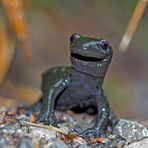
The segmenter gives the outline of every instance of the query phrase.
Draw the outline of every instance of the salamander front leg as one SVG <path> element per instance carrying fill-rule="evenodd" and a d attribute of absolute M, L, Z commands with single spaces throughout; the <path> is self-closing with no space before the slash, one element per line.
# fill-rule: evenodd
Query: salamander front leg
<path fill-rule="evenodd" d="M 54 86 L 55 87 L 48 88 L 50 89 L 45 91 L 47 92 L 43 92 L 44 96 L 43 94 L 43 103 L 40 114 L 39 115 L 37 119 L 40 122 L 44 122 L 42 123 L 56 125 L 58 124 L 57 119 L 54 113 L 55 107 L 55 102 L 57 98 L 58 95 L 63 91 L 66 86 L 65 83 L 59 82 L 61 83 L 57 82 Z"/>
<path fill-rule="evenodd" d="M 101 90 L 97 95 L 95 98 L 97 106 L 98 112 L 96 120 L 96 122 L 93 128 L 88 129 L 83 132 L 83 134 L 87 136 L 88 135 L 92 135 L 92 134 L 96 137 L 105 137 L 105 134 L 109 121 L 110 107 L 107 99 L 103 92 L 103 90 Z"/>

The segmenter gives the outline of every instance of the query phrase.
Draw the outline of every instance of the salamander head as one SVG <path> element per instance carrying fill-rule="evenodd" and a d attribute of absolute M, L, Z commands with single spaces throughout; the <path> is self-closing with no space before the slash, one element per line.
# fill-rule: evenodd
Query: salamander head
<path fill-rule="evenodd" d="M 78 71 L 94 75 L 96 76 L 96 75 L 100 77 L 105 75 L 107 69 L 112 57 L 113 51 L 109 43 L 106 39 L 98 39 L 87 37 L 86 37 L 79 35 L 81 34 L 75 33 L 70 37 L 70 42 L 71 58 L 72 66 Z"/>

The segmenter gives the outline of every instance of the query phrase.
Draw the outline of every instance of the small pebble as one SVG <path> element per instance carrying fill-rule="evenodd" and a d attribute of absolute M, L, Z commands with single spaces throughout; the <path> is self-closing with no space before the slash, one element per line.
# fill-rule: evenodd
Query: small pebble
<path fill-rule="evenodd" d="M 36 119 L 34 115 L 31 115 L 29 116 L 30 122 L 35 123 Z"/>
<path fill-rule="evenodd" d="M 16 120 L 25 120 L 26 121 L 27 120 L 28 122 L 29 118 L 30 117 L 28 117 L 24 114 L 16 114 L 15 118 L 16 116 Z"/>
<path fill-rule="evenodd" d="M 12 116 L 16 115 L 16 111 L 9 111 L 8 110 L 7 115 Z"/>

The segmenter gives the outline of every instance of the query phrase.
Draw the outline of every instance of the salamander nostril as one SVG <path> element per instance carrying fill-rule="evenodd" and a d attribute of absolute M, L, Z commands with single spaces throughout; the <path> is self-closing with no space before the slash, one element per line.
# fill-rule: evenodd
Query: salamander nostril
<path fill-rule="evenodd" d="M 102 41 L 101 39 L 100 45 L 103 50 L 107 50 L 109 46 L 109 42 L 107 40 L 103 39 Z"/>
<path fill-rule="evenodd" d="M 72 34 L 72 36 L 70 38 L 71 43 L 76 43 L 78 38 L 80 38 L 80 35 L 77 33 L 76 33 Z"/>

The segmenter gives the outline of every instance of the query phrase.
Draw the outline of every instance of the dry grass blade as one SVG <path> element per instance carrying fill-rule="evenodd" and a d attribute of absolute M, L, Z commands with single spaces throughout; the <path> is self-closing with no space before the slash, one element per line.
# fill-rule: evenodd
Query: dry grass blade
<path fill-rule="evenodd" d="M 27 28 L 25 20 L 25 16 L 22 4 L 22 0 L 2 0 L 2 3 L 6 11 L 7 15 L 14 30 L 19 41 L 21 41 L 24 51 L 24 55 L 25 55 L 27 61 L 30 61 L 32 57 L 31 45 L 29 37 Z"/>
<path fill-rule="evenodd" d="M 24 125 L 28 125 L 37 127 L 44 128 L 49 130 L 53 130 L 57 132 L 62 134 L 67 135 L 68 133 L 62 129 L 55 127 L 51 125 L 48 126 L 40 124 L 33 123 L 25 121 L 20 122 Z"/>
<path fill-rule="evenodd" d="M 124 35 L 121 40 L 119 47 L 119 49 L 121 52 L 125 52 L 127 50 L 128 46 L 130 43 L 133 35 L 138 25 L 143 14 L 146 7 L 146 5 L 148 1 L 148 0 L 139 0 L 139 2 L 137 4 L 131 19 L 129 23 L 126 31 Z"/>

